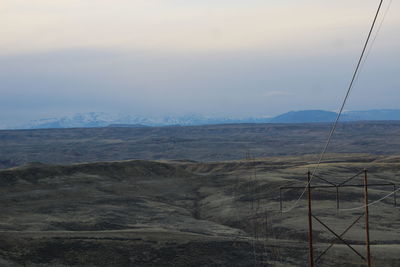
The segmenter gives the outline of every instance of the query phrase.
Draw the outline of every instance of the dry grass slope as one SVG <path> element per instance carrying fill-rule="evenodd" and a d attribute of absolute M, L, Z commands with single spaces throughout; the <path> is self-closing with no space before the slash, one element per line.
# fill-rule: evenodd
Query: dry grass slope
<path fill-rule="evenodd" d="M 313 167 L 316 155 L 260 158 L 253 161 L 242 160 L 205 163 L 189 161 L 124 161 L 62 165 L 32 164 L 0 171 L 0 202 L 2 207 L 0 217 L 0 265 L 10 266 L 233 266 L 305 266 L 307 261 L 306 226 L 306 212 L 304 202 L 291 213 L 280 215 L 279 210 L 279 187 L 286 185 L 304 185 L 306 170 Z M 361 154 L 332 154 L 327 157 L 321 168 L 320 175 L 334 181 L 338 182 L 364 168 L 370 169 L 370 182 L 389 181 L 399 183 L 400 156 L 377 156 Z M 389 199 L 371 208 L 371 234 L 374 266 L 395 266 L 400 248 L 400 215 Z M 314 194 L 314 207 L 317 214 L 339 232 L 345 228 L 359 212 L 336 211 L 333 192 L 317 190 Z M 343 246 L 338 243 L 325 257 L 320 266 L 360 266 L 360 260 Z M 341 192 L 342 208 L 361 205 L 362 189 L 347 189 Z M 360 222 L 345 237 L 363 253 L 363 226 Z M 315 224 L 316 250 L 321 252 L 333 237 Z M 290 206 L 299 194 L 295 190 L 284 193 L 285 207 Z M 390 188 L 370 189 L 371 201 L 387 193 Z"/>

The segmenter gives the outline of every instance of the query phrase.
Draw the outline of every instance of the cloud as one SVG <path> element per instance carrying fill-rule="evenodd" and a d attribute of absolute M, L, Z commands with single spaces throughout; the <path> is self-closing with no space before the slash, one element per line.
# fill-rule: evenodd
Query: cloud
<path fill-rule="evenodd" d="M 246 2 L 233 0 L 205 1 L 161 0 L 118 0 L 114 1 L 102 0 L 42 0 L 34 1 L 12 0 L 3 0 L 0 9 L 0 33 L 2 37 L 0 44 L 0 53 L 16 53 L 83 48 L 114 48 L 135 51 L 141 50 L 166 52 L 175 51 L 198 52 L 252 50 L 302 49 L 306 48 L 315 51 L 326 51 L 327 47 L 334 48 L 335 40 L 339 39 L 349 44 L 358 42 L 358 33 L 368 21 L 376 1 L 363 1 L 362 5 L 349 4 L 348 2 L 328 1 L 319 2 L 310 0 L 294 1 L 269 1 L 251 0 Z M 292 47 L 295 42 L 296 48 Z"/>

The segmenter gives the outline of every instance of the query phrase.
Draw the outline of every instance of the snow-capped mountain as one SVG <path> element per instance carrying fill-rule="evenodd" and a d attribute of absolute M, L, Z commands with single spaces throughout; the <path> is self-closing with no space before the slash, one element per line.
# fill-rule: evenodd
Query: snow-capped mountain
<path fill-rule="evenodd" d="M 89 113 L 82 113 L 76 114 L 70 117 L 52 118 L 46 118 L 33 121 L 27 124 L 24 128 L 63 128 L 86 127 L 100 127 L 108 125 L 110 122 L 114 121 L 114 118 L 108 114 L 102 113 L 91 112 Z"/>
<path fill-rule="evenodd" d="M 230 123 L 251 122 L 267 122 L 268 118 L 260 118 L 256 119 L 252 118 L 243 118 L 243 119 L 224 117 L 209 117 L 196 114 L 189 114 L 181 116 L 148 117 L 135 116 L 123 114 L 112 114 L 101 112 L 90 112 L 88 113 L 79 113 L 72 116 L 68 116 L 59 118 L 48 118 L 32 121 L 27 124 L 21 125 L 17 127 L 11 127 L 17 129 L 32 129 L 55 128 L 70 128 L 93 127 L 120 126 L 125 127 L 156 126 L 179 125 L 185 126 L 196 125 Z"/>
<path fill-rule="evenodd" d="M 33 129 L 52 128 L 69 128 L 92 127 L 104 127 L 113 124 L 148 124 L 152 123 L 148 119 L 139 117 L 133 117 L 128 115 L 120 114 L 112 114 L 101 112 L 91 112 L 87 113 L 79 113 L 72 116 L 67 116 L 59 118 L 48 118 L 36 120 L 32 121 L 27 124 L 16 127 L 17 128 Z"/>

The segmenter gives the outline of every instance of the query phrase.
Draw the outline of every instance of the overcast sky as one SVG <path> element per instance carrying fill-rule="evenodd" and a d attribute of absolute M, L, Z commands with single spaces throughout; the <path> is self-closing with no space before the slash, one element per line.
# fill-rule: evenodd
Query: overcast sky
<path fill-rule="evenodd" d="M 270 116 L 291 110 L 314 109 L 336 110 L 345 92 L 379 1 L 374 0 L 193 0 L 36 0 L 0 0 L 0 124 L 91 111 L 122 112 L 134 115 L 173 115 L 191 113 L 220 116 Z M 398 108 L 400 77 L 400 1 L 393 1 L 348 103 L 347 110 L 362 110 L 376 108 Z M 390 0 L 386 0 L 382 11 L 383 15 Z"/>

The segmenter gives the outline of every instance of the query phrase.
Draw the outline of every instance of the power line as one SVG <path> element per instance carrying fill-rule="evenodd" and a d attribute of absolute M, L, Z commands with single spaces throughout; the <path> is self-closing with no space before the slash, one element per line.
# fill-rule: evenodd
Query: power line
<path fill-rule="evenodd" d="M 374 28 L 382 6 L 383 0 L 380 0 L 380 2 L 376 12 L 371 26 L 366 40 L 363 47 L 362 52 L 360 56 L 348 88 L 338 113 L 336 119 L 333 124 L 326 143 L 323 149 L 321 154 L 308 182 L 303 191 L 299 197 L 295 202 L 293 206 L 286 210 L 282 211 L 283 213 L 287 213 L 294 209 L 298 204 L 300 200 L 304 195 L 306 191 L 308 186 L 311 182 L 315 174 L 318 169 L 331 141 L 331 139 L 336 129 L 339 120 L 352 89 L 362 62 L 372 33 Z"/>
<path fill-rule="evenodd" d="M 360 70 L 356 78 L 356 82 L 358 80 L 359 74 L 362 70 L 371 52 L 373 46 L 378 36 L 384 22 L 390 8 L 392 4 L 392 0 L 390 0 L 382 17 L 382 19 L 372 40 L 368 50 L 360 67 Z"/>
<path fill-rule="evenodd" d="M 392 0 L 390 0 L 385 11 L 381 21 L 369 48 L 365 57 L 365 59 L 362 64 L 361 66 L 361 70 L 362 69 L 372 49 L 373 45 L 375 42 L 385 19 L 391 6 L 392 2 Z M 354 210 L 363 209 L 367 206 L 371 206 L 376 204 L 380 202 L 394 194 L 399 191 L 400 191 L 400 188 L 392 192 L 377 200 L 372 202 L 367 205 L 365 205 L 357 207 L 344 209 L 339 209 L 342 211 L 350 211 Z"/>
<path fill-rule="evenodd" d="M 400 191 L 400 188 L 398 188 L 398 189 L 392 192 L 377 200 L 372 202 L 367 205 L 360 206 L 352 208 L 342 209 L 339 210 L 342 211 L 352 211 L 354 210 L 363 209 L 368 206 L 368 207 L 376 204 L 380 202 L 394 194 L 399 191 Z"/>

